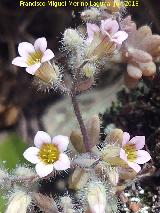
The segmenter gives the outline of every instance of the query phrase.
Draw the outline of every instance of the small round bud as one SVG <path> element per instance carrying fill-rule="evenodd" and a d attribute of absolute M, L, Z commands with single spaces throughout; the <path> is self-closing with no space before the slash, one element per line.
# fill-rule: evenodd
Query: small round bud
<path fill-rule="evenodd" d="M 19 166 L 14 170 L 14 174 L 19 177 L 27 177 L 34 176 L 36 173 L 32 170 L 34 169 L 23 166 Z"/>
<path fill-rule="evenodd" d="M 11 195 L 10 199 L 9 204 L 6 211 L 4 212 L 7 213 L 26 213 L 27 211 L 27 209 L 31 203 L 32 200 L 30 195 L 29 195 L 25 192 L 18 190 L 16 191 L 12 194 Z"/>
<path fill-rule="evenodd" d="M 81 13 L 81 19 L 87 22 L 88 21 L 92 21 L 96 20 L 97 22 L 97 19 L 100 15 L 100 11 L 96 8 L 92 8 L 87 10 L 86 10 Z"/>
<path fill-rule="evenodd" d="M 103 213 L 101 212 L 105 212 L 106 204 L 106 193 L 105 188 L 102 183 L 91 182 L 88 187 L 87 195 L 87 199 L 88 201 L 89 207 L 92 213 L 94 213 L 98 211 L 95 209 L 99 209 L 99 211 L 97 212 Z"/>
<path fill-rule="evenodd" d="M 84 75 L 89 78 L 93 77 L 94 74 L 96 70 L 96 67 L 92 64 L 89 63 L 85 65 L 82 70 L 83 74 Z"/>
<path fill-rule="evenodd" d="M 82 45 L 83 43 L 83 39 L 79 34 L 77 30 L 71 29 L 67 29 L 66 31 L 65 29 L 63 40 L 65 45 L 70 48 L 72 49 L 76 49 L 77 47 Z"/>

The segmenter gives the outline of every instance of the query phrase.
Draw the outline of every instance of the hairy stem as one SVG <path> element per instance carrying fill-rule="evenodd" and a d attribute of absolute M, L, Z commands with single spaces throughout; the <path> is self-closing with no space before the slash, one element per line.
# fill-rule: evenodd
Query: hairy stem
<path fill-rule="evenodd" d="M 87 152 L 90 150 L 89 141 L 88 134 L 83 120 L 80 110 L 79 106 L 76 96 L 75 86 L 74 89 L 72 91 L 71 95 L 72 103 L 76 117 L 78 121 L 81 131 L 83 138 L 84 145 Z"/>

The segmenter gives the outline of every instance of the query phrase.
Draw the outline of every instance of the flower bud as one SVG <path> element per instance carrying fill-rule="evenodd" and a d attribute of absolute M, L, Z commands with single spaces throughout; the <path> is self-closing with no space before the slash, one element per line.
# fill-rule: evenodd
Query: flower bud
<path fill-rule="evenodd" d="M 63 40 L 65 45 L 72 49 L 76 49 L 78 45 L 79 46 L 83 44 L 83 39 L 79 34 L 77 30 L 71 29 L 67 29 L 66 31 L 65 29 L 64 36 Z"/>
<path fill-rule="evenodd" d="M 72 201 L 72 200 L 69 196 L 65 196 L 61 198 L 61 205 L 63 209 L 63 212 L 68 213 L 74 213 L 75 212 L 74 207 Z"/>
<path fill-rule="evenodd" d="M 94 74 L 96 69 L 94 65 L 89 63 L 88 63 L 83 67 L 82 71 L 85 76 L 89 78 L 93 77 Z"/>
<path fill-rule="evenodd" d="M 113 167 L 111 168 L 110 166 L 110 169 L 108 173 L 108 177 L 110 181 L 113 186 L 117 186 L 119 179 L 119 175 L 117 171 L 117 168 Z"/>
<path fill-rule="evenodd" d="M 113 165 L 111 166 L 115 166 L 128 167 L 124 160 L 123 161 L 120 157 L 120 147 L 115 145 L 106 145 L 101 151 L 101 156 L 102 160 L 108 164 Z"/>
<path fill-rule="evenodd" d="M 78 190 L 84 187 L 84 186 L 87 182 L 89 178 L 87 171 L 86 173 L 84 169 L 77 167 L 74 171 L 72 175 L 70 176 L 69 181 L 69 188 L 71 189 Z"/>
<path fill-rule="evenodd" d="M 109 134 L 107 136 L 105 140 L 106 143 L 109 144 L 118 144 L 116 145 L 120 144 L 121 145 L 122 144 L 123 136 L 123 131 L 120 129 L 116 128 L 112 130 L 111 130 Z"/>
<path fill-rule="evenodd" d="M 14 170 L 14 174 L 19 177 L 27 177 L 34 176 L 36 173 L 32 170 L 34 169 L 23 166 L 19 166 Z"/>
<path fill-rule="evenodd" d="M 9 204 L 6 211 L 4 212 L 7 213 L 26 213 L 27 211 L 27 209 L 31 203 L 31 198 L 26 192 L 20 191 L 15 191 L 11 196 Z"/>
<path fill-rule="evenodd" d="M 85 11 L 81 13 L 81 16 L 82 20 L 87 21 L 85 22 L 89 21 L 93 21 L 96 20 L 97 22 L 97 19 L 100 15 L 100 11 L 96 8 L 91 8 L 87 10 L 85 10 Z"/>
<path fill-rule="evenodd" d="M 90 210 L 93 213 L 105 213 L 106 203 L 106 193 L 105 188 L 102 183 L 97 182 L 97 183 L 95 182 L 91 182 L 88 187 L 87 198 Z"/>
<path fill-rule="evenodd" d="M 58 65 L 57 67 L 54 63 L 53 67 L 49 62 L 44 62 L 46 63 L 42 63 L 39 69 L 35 72 L 35 76 L 44 82 L 49 84 L 53 84 L 54 83 L 58 80 L 59 70 Z"/>

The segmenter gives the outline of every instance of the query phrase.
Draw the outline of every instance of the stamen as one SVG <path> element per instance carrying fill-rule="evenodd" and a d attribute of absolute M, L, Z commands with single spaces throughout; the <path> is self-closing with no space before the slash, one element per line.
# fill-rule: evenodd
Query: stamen
<path fill-rule="evenodd" d="M 42 57 L 43 56 L 41 51 L 37 51 L 30 53 L 27 59 L 27 63 L 26 61 L 27 65 L 29 65 L 30 66 L 40 62 Z"/>
<path fill-rule="evenodd" d="M 135 144 L 128 144 L 124 146 L 124 149 L 127 156 L 127 160 L 132 162 L 136 160 L 137 156 L 136 153 L 136 149 Z"/>
<path fill-rule="evenodd" d="M 59 157 L 59 151 L 56 145 L 52 144 L 43 144 L 41 147 L 39 152 L 38 155 L 42 162 L 44 162 L 46 164 L 51 164 L 57 161 Z"/>

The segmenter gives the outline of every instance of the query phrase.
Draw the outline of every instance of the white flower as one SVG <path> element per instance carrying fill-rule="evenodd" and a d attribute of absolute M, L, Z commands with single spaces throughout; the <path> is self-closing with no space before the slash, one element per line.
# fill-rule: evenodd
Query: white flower
<path fill-rule="evenodd" d="M 46 38 L 42 37 L 43 38 L 39 38 L 35 41 L 34 46 L 31 43 L 25 42 L 20 43 L 18 47 L 18 50 L 20 57 L 15 57 L 17 58 L 13 59 L 12 64 L 22 67 L 26 67 L 26 71 L 30 74 L 34 75 L 36 71 L 40 68 L 41 64 L 52 59 L 54 57 L 54 53 L 49 49 L 47 49 L 47 43 Z"/>
<path fill-rule="evenodd" d="M 51 138 L 47 133 L 42 131 L 38 131 L 34 139 L 34 143 L 36 147 L 31 147 L 26 150 L 23 155 L 28 161 L 34 164 L 37 164 L 35 168 L 37 173 L 40 177 L 44 177 L 51 173 L 54 169 L 57 170 L 65 170 L 69 168 L 70 168 L 70 161 L 67 155 L 62 152 L 66 151 L 69 143 L 69 140 L 67 136 L 63 136 L 61 135 L 55 136 L 52 140 Z"/>
<path fill-rule="evenodd" d="M 143 164 L 149 161 L 151 158 L 150 154 L 146 151 L 145 150 L 141 150 L 145 145 L 145 136 L 137 136 L 133 137 L 130 141 L 130 134 L 126 132 L 124 132 L 123 135 L 122 147 L 120 151 L 120 158 L 124 160 L 128 165 L 138 173 L 141 169 L 142 168 L 138 165 L 141 164 Z"/>

